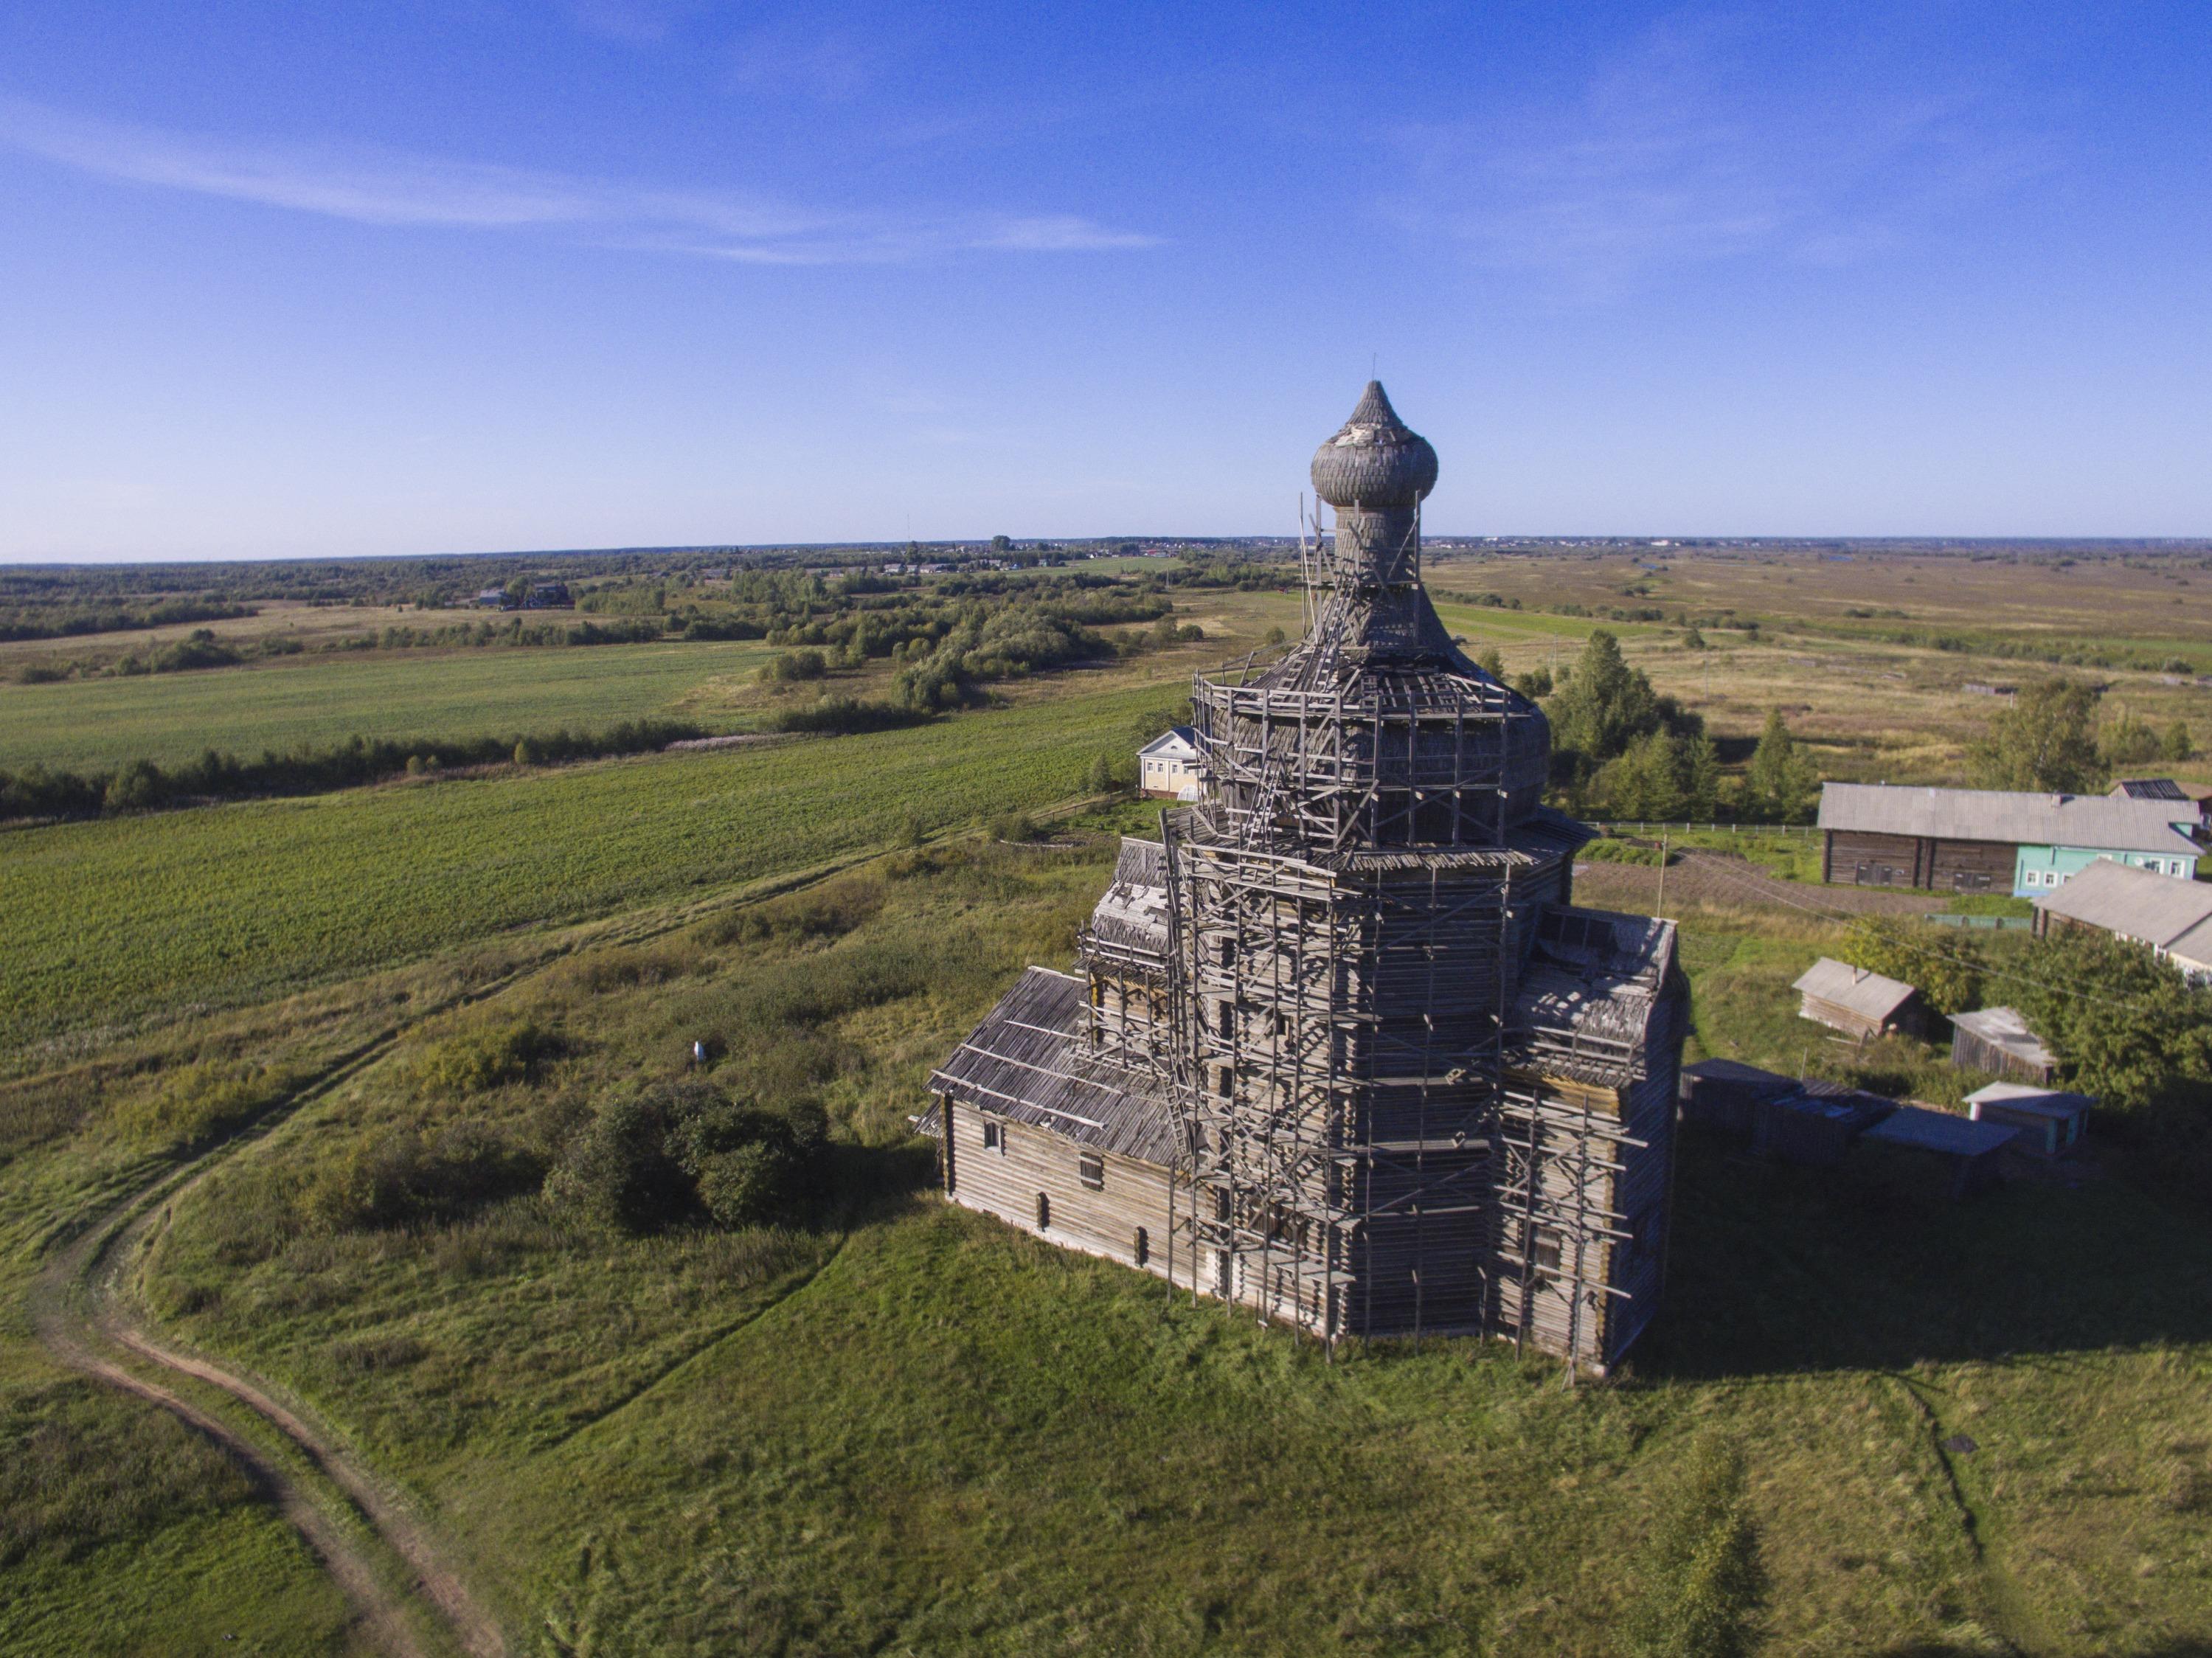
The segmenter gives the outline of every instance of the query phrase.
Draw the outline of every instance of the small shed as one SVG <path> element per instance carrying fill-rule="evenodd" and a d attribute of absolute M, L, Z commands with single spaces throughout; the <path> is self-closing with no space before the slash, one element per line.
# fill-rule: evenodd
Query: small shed
<path fill-rule="evenodd" d="M 2021 1131 L 2014 1149 L 2050 1159 L 2066 1156 L 2081 1141 L 2094 1101 L 2087 1096 L 2026 1084 L 1999 1081 L 1966 1096 L 1972 1120 L 2007 1125 Z"/>
<path fill-rule="evenodd" d="M 1899 1108 L 1893 1101 L 1844 1085 L 1815 1079 L 1793 1084 L 1789 1092 L 1759 1102 L 1753 1115 L 1753 1150 L 1759 1154 L 1799 1164 L 1832 1166 L 1841 1162 L 1854 1141 Z"/>
<path fill-rule="evenodd" d="M 1863 1041 L 1895 1031 L 1917 1035 L 1925 1026 L 1925 1009 L 1916 987 L 1824 957 L 1792 985 L 1801 994 L 1801 1016 Z"/>
<path fill-rule="evenodd" d="M 1951 1164 L 1951 1195 L 1960 1199 L 2000 1182 L 1999 1154 L 2019 1136 L 2019 1129 L 1993 1121 L 1982 1121 L 1923 1108 L 1903 1106 L 1863 1134 L 1867 1143 L 1888 1145 L 1944 1158 Z"/>
<path fill-rule="evenodd" d="M 1680 1084 L 1681 1121 L 1748 1139 L 1753 1133 L 1759 1104 L 1796 1091 L 1800 1085 L 1797 1079 L 1729 1059 L 1714 1057 L 1682 1067 Z"/>
<path fill-rule="evenodd" d="M 1961 1068 L 2018 1078 L 2032 1084 L 2047 1084 L 2055 1079 L 2057 1061 L 2017 1010 L 2006 1005 L 1953 1015 L 1953 1064 Z"/>

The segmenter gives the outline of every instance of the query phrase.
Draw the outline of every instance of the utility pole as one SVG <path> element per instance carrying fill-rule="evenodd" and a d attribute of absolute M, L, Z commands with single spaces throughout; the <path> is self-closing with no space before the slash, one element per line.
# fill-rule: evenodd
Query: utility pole
<path fill-rule="evenodd" d="M 1664 916 L 1664 884 L 1668 858 L 1668 836 L 1662 833 L 1659 868 L 1657 898 L 1656 905 L 1656 914 L 1662 920 Z"/>

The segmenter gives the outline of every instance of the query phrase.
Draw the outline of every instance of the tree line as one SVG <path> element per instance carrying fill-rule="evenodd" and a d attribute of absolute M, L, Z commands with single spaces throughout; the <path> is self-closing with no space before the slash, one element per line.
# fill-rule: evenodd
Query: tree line
<path fill-rule="evenodd" d="M 704 736 L 702 728 L 687 722 L 646 720 L 625 722 L 597 732 L 557 731 L 546 736 L 401 740 L 356 738 L 324 748 L 301 747 L 286 754 L 267 750 L 257 759 L 210 749 L 193 760 L 170 768 L 141 758 L 109 771 L 74 772 L 35 766 L 18 772 L 0 771 L 0 822 L 113 816 L 215 800 L 321 793 L 407 775 L 425 776 L 457 768 L 507 762 L 531 765 L 659 750 L 674 742 Z"/>

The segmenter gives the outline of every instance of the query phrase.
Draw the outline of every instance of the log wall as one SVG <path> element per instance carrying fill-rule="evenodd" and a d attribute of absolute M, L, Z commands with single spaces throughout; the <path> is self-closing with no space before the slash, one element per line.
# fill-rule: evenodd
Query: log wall
<path fill-rule="evenodd" d="M 1165 1168 L 1108 1152 L 1096 1152 L 1103 1163 L 1103 1187 L 1095 1190 L 1083 1184 L 1079 1163 L 1087 1148 L 1047 1131 L 989 1114 L 957 1100 L 940 1097 L 946 1139 L 941 1152 L 946 1195 L 957 1204 L 989 1214 L 1054 1244 L 1099 1256 L 1166 1277 L 1170 1270 L 1171 1175 Z M 998 1128 L 999 1145 L 985 1145 L 986 1122 Z M 1039 1225 L 1038 1199 L 1042 1193 L 1049 1211 L 1047 1223 Z M 1141 1261 L 1138 1240 L 1139 1228 L 1146 1233 Z M 1175 1268 L 1188 1280 L 1188 1261 Z"/>

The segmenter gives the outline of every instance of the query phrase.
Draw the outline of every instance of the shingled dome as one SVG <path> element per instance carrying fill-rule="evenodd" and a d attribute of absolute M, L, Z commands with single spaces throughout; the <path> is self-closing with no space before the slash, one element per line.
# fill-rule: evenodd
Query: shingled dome
<path fill-rule="evenodd" d="M 1379 381 L 1371 380 L 1346 425 L 1316 452 L 1310 472 L 1319 498 L 1337 507 L 1410 508 L 1431 490 L 1439 474 L 1437 454 L 1427 440 L 1408 428 L 1393 409 Z"/>

